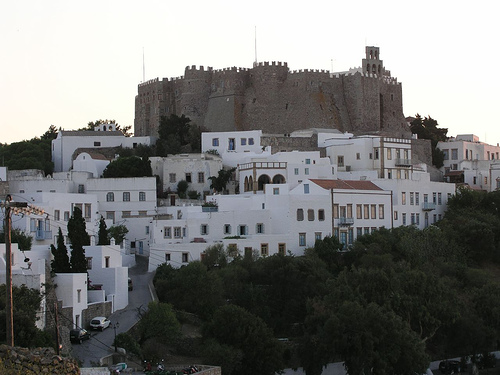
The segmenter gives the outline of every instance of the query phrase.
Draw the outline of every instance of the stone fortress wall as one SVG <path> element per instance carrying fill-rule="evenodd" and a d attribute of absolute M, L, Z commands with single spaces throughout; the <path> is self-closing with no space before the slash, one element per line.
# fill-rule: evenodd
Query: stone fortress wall
<path fill-rule="evenodd" d="M 161 116 L 185 115 L 198 125 L 202 125 L 211 131 L 238 131 L 259 129 L 268 134 L 285 134 L 298 130 L 312 128 L 329 128 L 361 134 L 373 133 L 408 138 L 410 136 L 403 113 L 401 84 L 383 66 L 378 47 L 366 47 L 366 54 L 361 67 L 340 73 L 332 73 L 322 70 L 290 70 L 287 63 L 277 62 L 256 63 L 252 68 L 240 68 L 234 67 L 218 70 L 203 67 L 187 66 L 183 77 L 155 79 L 139 84 L 135 103 L 134 132 L 136 136 L 156 135 Z"/>

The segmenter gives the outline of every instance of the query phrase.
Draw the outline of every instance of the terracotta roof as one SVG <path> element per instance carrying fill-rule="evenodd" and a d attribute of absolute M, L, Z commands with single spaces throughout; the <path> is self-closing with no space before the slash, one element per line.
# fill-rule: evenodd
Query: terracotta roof
<path fill-rule="evenodd" d="M 322 179 L 311 179 L 310 181 L 325 189 L 339 189 L 362 190 L 384 190 L 370 181 L 360 180 L 346 180 L 334 179 L 330 180 Z"/>
<path fill-rule="evenodd" d="M 445 172 L 445 176 L 459 176 L 464 174 L 464 171 L 460 170 L 456 170 L 458 171 L 450 171 L 446 173 Z"/>

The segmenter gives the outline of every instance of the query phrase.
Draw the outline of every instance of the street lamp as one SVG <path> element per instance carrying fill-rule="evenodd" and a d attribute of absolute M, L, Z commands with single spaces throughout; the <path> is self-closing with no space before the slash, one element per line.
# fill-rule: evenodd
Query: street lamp
<path fill-rule="evenodd" d="M 116 333 L 116 329 L 119 328 L 119 322 L 118 322 L 114 324 L 113 323 L 114 335 L 114 340 L 115 352 L 117 352 L 117 348 Z"/>

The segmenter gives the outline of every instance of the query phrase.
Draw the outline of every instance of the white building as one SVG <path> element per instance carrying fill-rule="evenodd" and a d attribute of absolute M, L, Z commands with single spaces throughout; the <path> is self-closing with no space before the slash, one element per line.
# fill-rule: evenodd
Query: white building
<path fill-rule="evenodd" d="M 210 193 L 210 188 L 211 182 L 208 177 L 217 176 L 222 167 L 222 158 L 217 155 L 204 153 L 200 154 L 183 154 L 173 155 L 166 157 L 150 157 L 151 164 L 153 175 L 158 175 L 162 183 L 163 191 L 168 191 L 177 192 L 177 184 L 183 180 L 189 183 L 188 191 L 195 191 L 199 193 L 201 197 Z"/>
<path fill-rule="evenodd" d="M 461 183 L 469 185 L 473 189 L 492 191 L 500 187 L 500 182 L 498 170 L 500 167 L 500 145 L 490 145 L 479 141 L 479 137 L 472 134 L 462 134 L 450 139 L 445 142 L 439 142 L 437 147 L 443 151 L 444 155 L 444 164 L 442 168 L 445 174 L 445 178 L 450 182 Z"/>
<path fill-rule="evenodd" d="M 78 149 L 95 149 L 115 147 L 134 148 L 141 144 L 150 146 L 156 141 L 153 137 L 126 137 L 121 131 L 117 130 L 113 122 L 108 124 L 102 124 L 96 127 L 94 131 L 67 131 L 63 130 L 59 131 L 56 139 L 52 140 L 52 160 L 55 172 L 62 172 L 71 170 L 76 156 L 75 153 Z"/>

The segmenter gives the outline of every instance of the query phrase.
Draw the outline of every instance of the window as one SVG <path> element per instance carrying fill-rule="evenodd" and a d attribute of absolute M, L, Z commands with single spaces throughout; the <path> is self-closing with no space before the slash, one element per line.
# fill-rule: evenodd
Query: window
<path fill-rule="evenodd" d="M 416 222 L 415 220 L 416 225 L 420 225 L 420 214 L 418 213 L 416 213 L 416 218 L 415 216 Z"/>
<path fill-rule="evenodd" d="M 109 256 L 105 256 L 105 268 L 110 268 L 110 258 Z"/>
<path fill-rule="evenodd" d="M 411 213 L 411 225 L 414 225 L 415 223 L 415 214 L 413 213 Z"/>
<path fill-rule="evenodd" d="M 402 225 L 406 225 L 406 213 L 402 213 Z"/>
<path fill-rule="evenodd" d="M 476 185 L 477 183 L 477 178 L 475 175 L 473 178 L 473 184 Z"/>
<path fill-rule="evenodd" d="M 309 168 L 305 168 L 304 171 L 304 173 L 305 175 L 309 175 Z"/>
<path fill-rule="evenodd" d="M 398 211 L 394 211 L 394 220 L 398 220 Z"/>
<path fill-rule="evenodd" d="M 442 193 L 439 192 L 438 195 L 438 205 L 441 205 L 442 203 Z"/>
<path fill-rule="evenodd" d="M 122 211 L 122 216 L 123 218 L 127 218 L 131 216 L 131 211 Z"/>
<path fill-rule="evenodd" d="M 172 237 L 171 232 L 171 227 L 164 227 L 164 238 L 170 238 Z"/>
<path fill-rule="evenodd" d="M 78 193 L 82 194 L 85 193 L 85 186 L 83 184 L 79 184 L 78 187 Z"/>
<path fill-rule="evenodd" d="M 257 223 L 256 226 L 256 233 L 259 234 L 263 234 L 264 232 L 264 224 L 262 223 Z"/>
<path fill-rule="evenodd" d="M 97 141 L 94 141 L 94 147 L 98 147 L 101 146 L 101 142 Z"/>
<path fill-rule="evenodd" d="M 308 209 L 308 221 L 314 221 L 315 216 L 314 214 L 314 210 L 312 209 Z"/>
<path fill-rule="evenodd" d="M 458 149 L 451 149 L 451 159 L 453 160 L 457 160 L 458 158 Z"/>
<path fill-rule="evenodd" d="M 123 192 L 123 201 L 125 202 L 129 202 L 130 200 L 130 192 Z"/>
<path fill-rule="evenodd" d="M 369 234 L 370 232 L 370 228 L 368 227 L 364 227 L 364 234 Z"/>
<path fill-rule="evenodd" d="M 347 204 L 347 216 L 345 217 L 349 218 L 353 218 L 352 209 L 352 204 Z"/>
<path fill-rule="evenodd" d="M 338 167 L 344 167 L 344 156 L 339 155 L 337 158 L 337 163 Z"/>
<path fill-rule="evenodd" d="M 369 205 L 364 205 L 364 219 L 369 219 Z"/>
<path fill-rule="evenodd" d="M 306 233 L 299 233 L 299 246 L 306 246 Z"/>
<path fill-rule="evenodd" d="M 169 253 L 165 253 L 165 261 L 168 262 L 171 260 L 171 255 Z"/>
<path fill-rule="evenodd" d="M 224 227 L 223 232 L 224 230 L 224 234 L 231 234 L 231 225 L 229 224 L 225 224 Z"/>
<path fill-rule="evenodd" d="M 362 229 L 361 227 L 357 227 L 356 229 L 356 233 L 357 237 L 363 236 L 362 235 Z"/>
<path fill-rule="evenodd" d="M 298 175 L 299 173 L 299 168 L 294 168 L 294 175 Z"/>
<path fill-rule="evenodd" d="M 77 289 L 77 303 L 81 303 L 81 289 Z"/>
<path fill-rule="evenodd" d="M 376 205 L 371 205 L 371 219 L 376 219 Z"/>
<path fill-rule="evenodd" d="M 268 244 L 266 243 L 262 243 L 261 246 L 261 256 L 268 256 Z"/>
<path fill-rule="evenodd" d="M 85 221 L 90 222 L 92 210 L 91 209 L 91 204 L 87 203 L 85 204 L 84 205 L 84 215 Z"/>
<path fill-rule="evenodd" d="M 139 192 L 139 201 L 146 201 L 146 193 L 144 192 Z"/>
<path fill-rule="evenodd" d="M 273 188 L 273 195 L 279 195 L 279 188 Z"/>
<path fill-rule="evenodd" d="M 349 228 L 348 231 L 348 244 L 352 245 L 354 240 L 354 235 L 353 228 Z"/>
<path fill-rule="evenodd" d="M 379 206 L 379 219 L 384 219 L 384 206 L 385 205 L 381 204 Z"/>
<path fill-rule="evenodd" d="M 109 202 L 113 202 L 114 200 L 114 193 L 112 192 L 108 192 L 106 196 L 106 201 Z"/>
<path fill-rule="evenodd" d="M 229 138 L 228 141 L 228 150 L 232 150 L 231 151 L 235 150 L 235 139 L 233 138 Z"/>
<path fill-rule="evenodd" d="M 297 215 L 296 213 L 297 221 L 303 221 L 304 219 L 304 213 L 303 209 L 299 208 L 298 210 L 297 208 Z"/>
<path fill-rule="evenodd" d="M 319 209 L 318 212 L 318 220 L 320 221 L 324 221 L 325 219 L 325 214 L 324 209 Z"/>
<path fill-rule="evenodd" d="M 191 173 L 187 173 L 186 172 L 185 177 L 186 182 L 190 183 L 192 182 Z"/>
<path fill-rule="evenodd" d="M 374 150 L 374 159 L 377 160 L 379 159 L 379 150 L 380 149 L 376 148 Z"/>
<path fill-rule="evenodd" d="M 174 238 L 182 238 L 182 234 L 181 227 L 174 227 Z"/>
<path fill-rule="evenodd" d="M 433 192 L 433 203 L 436 204 L 437 202 L 437 196 L 436 192 Z"/>
<path fill-rule="evenodd" d="M 419 192 L 416 192 L 415 195 L 415 205 L 419 205 Z"/>
<path fill-rule="evenodd" d="M 402 192 L 402 205 L 406 205 L 406 192 Z"/>
<path fill-rule="evenodd" d="M 201 224 L 200 229 L 200 234 L 203 235 L 208 235 L 208 224 Z"/>
<path fill-rule="evenodd" d="M 92 257 L 86 257 L 87 266 L 87 270 L 91 270 L 92 268 Z"/>
<path fill-rule="evenodd" d="M 322 233 L 320 232 L 315 232 L 315 241 L 321 241 L 322 239 Z"/>
<path fill-rule="evenodd" d="M 184 263 L 188 263 L 189 253 L 182 253 L 182 262 Z"/>
<path fill-rule="evenodd" d="M 304 190 L 304 194 L 309 194 L 309 184 L 304 184 L 303 186 Z"/>
<path fill-rule="evenodd" d="M 359 160 L 360 160 L 360 153 L 356 153 L 356 159 Z"/>
<path fill-rule="evenodd" d="M 248 140 L 248 144 L 250 145 L 254 145 L 254 139 L 253 138 L 249 138 Z"/>
<path fill-rule="evenodd" d="M 362 206 L 361 204 L 357 204 L 356 207 L 356 218 L 358 219 L 362 219 Z"/>
<path fill-rule="evenodd" d="M 60 219 L 60 211 L 58 210 L 54 210 L 54 220 L 59 221 Z"/>
<path fill-rule="evenodd" d="M 212 146 L 214 147 L 218 147 L 219 145 L 219 138 L 213 138 L 212 141 Z"/>
<path fill-rule="evenodd" d="M 245 138 L 241 138 L 241 142 L 240 142 L 242 146 L 245 146 L 247 142 L 246 143 L 247 139 Z"/>
<path fill-rule="evenodd" d="M 243 235 L 247 235 L 248 233 L 248 227 L 245 225 L 239 225 L 238 228 L 238 235 L 243 236 Z"/>
<path fill-rule="evenodd" d="M 444 149 L 443 151 L 442 149 L 443 155 L 443 159 L 445 160 L 449 160 L 449 151 L 448 149 Z"/>
<path fill-rule="evenodd" d="M 175 183 L 176 181 L 176 174 L 174 173 L 169 173 L 169 182 L 171 183 Z"/>
<path fill-rule="evenodd" d="M 410 205 L 414 205 L 414 193 L 412 192 L 410 192 Z"/>
<path fill-rule="evenodd" d="M 205 172 L 198 172 L 198 183 L 203 183 L 205 182 L 204 173 Z"/>
<path fill-rule="evenodd" d="M 284 243 L 279 243 L 278 246 L 278 253 L 281 255 L 285 255 L 286 251 L 286 244 Z"/>
<path fill-rule="evenodd" d="M 392 155 L 391 148 L 388 148 L 387 151 L 387 159 L 390 160 L 392 159 Z"/>
<path fill-rule="evenodd" d="M 115 219 L 115 212 L 113 211 L 106 211 L 106 219 L 111 220 L 114 225 Z"/>
<path fill-rule="evenodd" d="M 150 230 L 149 226 L 145 226 L 145 234 L 148 235 L 149 235 L 150 231 Z"/>

